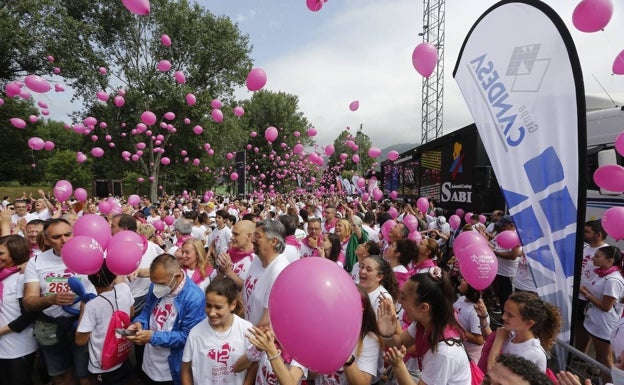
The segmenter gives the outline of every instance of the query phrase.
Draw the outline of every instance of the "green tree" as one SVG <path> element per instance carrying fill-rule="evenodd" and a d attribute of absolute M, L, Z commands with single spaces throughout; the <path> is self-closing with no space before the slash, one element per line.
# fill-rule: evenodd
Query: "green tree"
<path fill-rule="evenodd" d="M 305 181 L 309 180 L 311 171 L 309 163 L 302 161 L 301 155 L 292 153 L 297 143 L 304 147 L 314 145 L 314 140 L 305 133 L 310 124 L 299 109 L 299 101 L 297 96 L 282 92 L 260 91 L 255 93 L 251 99 L 243 103 L 245 114 L 241 119 L 241 125 L 258 134 L 254 137 L 242 137 L 238 145 L 241 150 L 246 148 L 247 144 L 251 146 L 247 151 L 247 163 L 249 167 L 248 176 L 252 181 L 254 177 L 257 185 L 263 184 L 267 186 L 274 185 L 278 191 L 291 191 L 297 184 L 297 174 Z M 272 144 L 265 139 L 265 130 L 271 126 L 278 129 L 278 137 Z M 298 138 L 294 132 L 299 132 Z"/>
<path fill-rule="evenodd" d="M 362 126 L 361 126 L 354 137 L 348 130 L 343 130 L 334 141 L 335 152 L 330 157 L 328 163 L 330 169 L 341 169 L 341 173 L 343 177 L 352 177 L 354 174 L 361 175 L 365 174 L 375 161 L 375 160 L 368 155 L 368 151 L 371 147 L 372 143 L 368 135 L 362 133 Z M 355 163 L 353 160 L 353 155 L 359 155 L 359 162 Z M 341 154 L 346 154 L 347 156 L 344 163 L 341 158 Z M 353 146 L 354 143 L 357 147 Z"/>
<path fill-rule="evenodd" d="M 91 169 L 93 159 L 88 159 L 83 163 L 76 163 L 76 153 L 71 150 L 61 150 L 53 152 L 52 156 L 47 161 L 45 167 L 45 179 L 49 181 L 56 181 L 62 179 L 70 181 L 74 187 L 90 188 L 94 178 Z"/>
<path fill-rule="evenodd" d="M 218 98 L 231 105 L 234 86 L 243 84 L 251 65 L 248 37 L 242 34 L 230 19 L 213 15 L 198 5 L 185 1 L 152 0 L 150 16 L 136 16 L 127 11 L 120 1 L 47 0 L 41 10 L 42 30 L 46 31 L 46 51 L 55 57 L 65 79 L 76 91 L 75 97 L 87 106 L 81 117 L 91 115 L 107 126 L 90 128 L 99 140 L 90 144 L 89 135 L 85 137 L 83 145 L 103 147 L 106 155 L 94 162 L 96 177 L 123 177 L 125 171 L 137 171 L 147 179 L 151 177 L 150 194 L 154 200 L 158 191 L 160 173 L 166 170 L 171 174 L 176 168 L 176 164 L 184 165 L 180 150 L 194 151 L 199 145 L 209 143 L 209 133 L 216 133 L 221 127 L 209 118 L 211 99 Z M 148 110 L 154 112 L 159 120 L 136 135 L 131 133 L 141 122 L 141 113 Z M 146 145 L 138 161 L 122 162 L 123 166 L 119 166 L 120 154 L 125 150 L 135 155 L 140 142 Z M 125 105 L 120 108 L 114 106 L 113 101 L 118 89 L 125 89 Z M 167 60 L 173 65 L 169 71 L 163 73 L 156 68 L 160 60 Z M 111 96 L 105 104 L 96 99 L 95 95 L 101 89 Z M 214 167 L 208 154 L 194 154 L 201 157 L 203 167 Z M 181 71 L 186 78 L 185 84 L 180 84 L 174 78 L 174 71 Z M 198 103 L 190 107 L 185 100 L 186 94 L 194 94 Z M 166 33 L 174 43 L 169 47 L 164 46 L 159 39 Z M 203 126 L 205 134 L 195 135 L 190 128 L 196 125 Z M 172 170 L 160 162 L 165 156 L 171 160 Z M 163 117 L 166 112 L 173 112 L 176 118 L 168 121 Z M 110 135 L 115 148 L 108 147 L 105 135 Z M 200 174 L 187 171 L 184 180 L 189 178 Z M 107 75 L 101 75 L 99 67 L 107 68 Z M 191 121 L 190 126 L 184 123 L 185 117 Z M 158 135 L 162 135 L 162 140 L 154 140 Z"/>

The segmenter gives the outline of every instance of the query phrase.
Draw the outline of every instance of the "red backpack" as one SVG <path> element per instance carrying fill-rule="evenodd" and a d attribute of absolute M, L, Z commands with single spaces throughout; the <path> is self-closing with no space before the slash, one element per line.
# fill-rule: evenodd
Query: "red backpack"
<path fill-rule="evenodd" d="M 130 318 L 128 314 L 118 308 L 116 292 L 114 288 L 115 295 L 115 299 L 117 310 L 109 300 L 102 296 L 110 304 L 113 311 L 109 324 L 102 349 L 101 368 L 106 370 L 125 362 L 128 358 L 131 349 L 132 343 L 116 332 L 117 328 L 126 329 L 130 324 Z"/>

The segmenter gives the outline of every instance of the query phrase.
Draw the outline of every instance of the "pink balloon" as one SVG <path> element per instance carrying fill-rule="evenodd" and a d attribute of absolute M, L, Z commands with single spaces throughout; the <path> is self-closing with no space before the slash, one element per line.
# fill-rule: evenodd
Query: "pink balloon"
<path fill-rule="evenodd" d="M 98 209 L 100 212 L 101 213 L 105 215 L 109 213 L 111 209 L 111 206 L 109 202 L 107 201 L 100 201 L 98 204 Z"/>
<path fill-rule="evenodd" d="M 87 159 L 86 155 L 81 152 L 77 152 L 76 157 L 76 161 L 79 163 L 84 163 Z"/>
<path fill-rule="evenodd" d="M 386 220 L 382 226 L 381 228 L 381 232 L 385 240 L 389 240 L 389 234 L 392 229 L 397 223 L 393 220 Z M 362 196 L 363 200 L 364 198 L 364 193 Z"/>
<path fill-rule="evenodd" d="M 332 144 L 326 146 L 324 151 L 327 156 L 331 156 L 335 151 L 335 149 L 334 145 L 330 145 Z"/>
<path fill-rule="evenodd" d="M 464 278 L 471 286 L 477 290 L 485 290 L 493 282 L 498 270 L 498 260 L 492 249 L 487 245 L 477 243 L 466 246 L 460 253 L 455 252 L 459 262 L 460 271 Z"/>
<path fill-rule="evenodd" d="M 56 93 L 57 92 L 64 92 L 65 90 L 63 86 L 63 85 L 57 83 L 54 87 Z"/>
<path fill-rule="evenodd" d="M 466 212 L 464 216 L 464 220 L 466 223 L 470 223 L 472 218 L 473 213 L 471 212 Z"/>
<path fill-rule="evenodd" d="M 221 123 L 223 120 L 223 114 L 221 110 L 219 109 L 215 109 L 211 111 L 211 113 L 212 119 L 217 123 Z"/>
<path fill-rule="evenodd" d="M 613 63 L 612 69 L 613 73 L 619 75 L 623 75 L 624 73 L 624 51 L 623 49 L 616 57 Z"/>
<path fill-rule="evenodd" d="M 293 149 L 293 153 L 297 154 L 301 154 L 304 150 L 304 148 L 302 144 L 299 143 L 295 145 Z"/>
<path fill-rule="evenodd" d="M 141 203 L 141 199 L 139 195 L 133 194 L 128 197 L 128 204 L 135 206 L 139 205 Z"/>
<path fill-rule="evenodd" d="M 486 223 L 486 219 L 485 215 L 480 214 L 479 217 L 479 223 L 484 224 Z"/>
<path fill-rule="evenodd" d="M 455 214 L 459 216 L 460 218 L 464 216 L 465 213 L 463 209 L 459 208 L 457 210 L 456 208 Z"/>
<path fill-rule="evenodd" d="M 403 219 L 402 223 L 412 232 L 417 230 L 418 228 L 419 223 L 417 219 L 414 215 L 410 214 L 407 214 Z"/>
<path fill-rule="evenodd" d="M 239 117 L 244 115 L 244 109 L 242 107 L 238 106 L 234 108 L 233 111 L 235 115 L 235 116 Z"/>
<path fill-rule="evenodd" d="M 398 210 L 393 206 L 388 210 L 388 214 L 393 218 L 391 219 L 396 219 L 398 216 Z"/>
<path fill-rule="evenodd" d="M 352 111 L 357 111 L 359 107 L 359 101 L 355 100 L 357 101 L 352 101 L 349 106 L 349 109 Z"/>
<path fill-rule="evenodd" d="M 86 236 L 95 239 L 102 247 L 104 250 L 108 246 L 111 236 L 110 226 L 105 218 L 99 215 L 93 214 L 85 214 L 80 217 L 73 226 L 74 235 L 79 236 Z"/>
<path fill-rule="evenodd" d="M 507 230 L 498 234 L 495 239 L 497 244 L 501 247 L 505 249 L 511 249 L 515 247 L 520 245 L 520 241 L 517 232 L 514 230 Z"/>
<path fill-rule="evenodd" d="M 28 146 L 33 150 L 38 151 L 44 148 L 45 144 L 45 143 L 42 138 L 37 137 L 33 137 L 28 140 Z"/>
<path fill-rule="evenodd" d="M 27 87 L 34 92 L 40 93 L 44 93 L 50 91 L 51 87 L 47 80 L 37 75 L 29 75 L 25 77 L 24 82 Z"/>
<path fill-rule="evenodd" d="M 80 202 L 84 202 L 87 200 L 88 196 L 88 194 L 86 190 L 82 188 L 78 188 L 74 190 L 74 197 Z"/>
<path fill-rule="evenodd" d="M 246 80 L 246 84 L 249 91 L 257 91 L 263 88 L 267 81 L 267 76 L 264 70 L 260 68 L 253 68 L 249 73 Z"/>
<path fill-rule="evenodd" d="M 148 15 L 150 12 L 150 4 L 149 0 L 122 0 L 123 5 L 131 12 L 137 15 Z"/>
<path fill-rule="evenodd" d="M 622 156 L 624 156 L 624 131 L 623 131 L 616 137 L 615 144 L 616 151 Z"/>
<path fill-rule="evenodd" d="M 383 197 L 383 193 L 379 188 L 375 187 L 372 192 L 373 198 L 374 199 L 377 201 L 380 201 Z"/>
<path fill-rule="evenodd" d="M 313 127 L 312 127 L 307 130 L 307 134 L 309 137 L 313 137 L 317 135 L 317 130 Z"/>
<path fill-rule="evenodd" d="M 624 238 L 624 207 L 618 206 L 613 207 L 605 211 L 601 219 L 601 223 L 607 234 L 618 241 Z"/>
<path fill-rule="evenodd" d="M 609 164 L 600 167 L 593 173 L 593 178 L 596 184 L 603 189 L 615 192 L 624 192 L 624 167 L 616 164 Z"/>
<path fill-rule="evenodd" d="M 144 111 L 141 115 L 141 120 L 144 124 L 149 125 L 153 125 L 156 123 L 157 119 L 156 115 L 153 112 L 149 111 Z"/>
<path fill-rule="evenodd" d="M 424 77 L 429 77 L 433 72 L 437 64 L 438 59 L 438 55 L 436 47 L 432 44 L 427 42 L 423 42 L 417 46 L 414 50 L 412 54 L 412 63 L 417 72 Z"/>
<path fill-rule="evenodd" d="M 239 177 L 238 173 L 234 172 L 230 174 L 230 179 L 234 181 L 236 181 Z"/>
<path fill-rule="evenodd" d="M 317 12 L 317 11 L 321 10 L 321 9 L 323 5 L 323 0 L 306 0 L 306 5 L 309 10 L 313 12 Z"/>
<path fill-rule="evenodd" d="M 157 69 L 162 72 L 166 72 L 170 70 L 172 65 L 171 64 L 168 60 L 160 60 L 157 65 Z"/>
<path fill-rule="evenodd" d="M 596 32 L 604 29 L 611 19 L 613 12 L 613 4 L 611 0 L 583 0 L 575 8 L 572 16 L 573 24 L 579 31 L 586 32 Z"/>
<path fill-rule="evenodd" d="M 44 146 L 45 150 L 50 151 L 54 149 L 55 147 L 55 146 L 54 142 L 50 141 L 45 141 Z"/>
<path fill-rule="evenodd" d="M 95 157 L 101 157 L 104 155 L 104 151 L 102 148 L 98 147 L 95 147 L 91 149 L 91 154 Z"/>
<path fill-rule="evenodd" d="M 158 231 L 164 231 L 165 227 L 165 223 L 161 220 L 159 219 L 153 222 L 153 224 L 154 228 Z"/>
<path fill-rule="evenodd" d="M 5 91 L 7 95 L 7 96 L 11 98 L 16 96 L 20 94 L 21 89 L 21 85 L 16 82 L 10 82 L 12 83 L 8 83 L 5 87 Z"/>
<path fill-rule="evenodd" d="M 26 127 L 27 124 L 23 119 L 19 118 L 10 118 L 9 120 L 10 122 L 14 127 L 22 129 Z"/>
<path fill-rule="evenodd" d="M 399 154 L 396 150 L 392 150 L 388 152 L 387 156 L 390 161 L 396 161 L 398 159 L 399 155 Z"/>
<path fill-rule="evenodd" d="M 265 130 L 265 139 L 269 142 L 273 142 L 277 139 L 278 135 L 278 131 L 275 127 L 271 126 Z"/>
<path fill-rule="evenodd" d="M 424 197 L 420 197 L 417 201 L 417 207 L 421 212 L 421 213 L 425 214 L 428 212 L 429 208 L 429 203 L 428 199 Z"/>
<path fill-rule="evenodd" d="M 357 164 L 358 163 L 360 162 L 360 158 L 359 155 L 355 154 L 352 157 L 352 161 Z"/>
<path fill-rule="evenodd" d="M 196 98 L 194 94 L 188 93 L 185 98 L 188 105 L 191 106 L 195 105 L 196 103 Z"/>
<path fill-rule="evenodd" d="M 171 161 L 170 158 L 166 157 L 162 157 L 160 160 L 161 164 L 165 165 L 169 165 Z"/>
<path fill-rule="evenodd" d="M 109 95 L 104 91 L 101 90 L 96 92 L 96 96 L 99 100 L 104 102 L 108 101 L 109 97 Z"/>
<path fill-rule="evenodd" d="M 214 109 L 221 109 L 222 107 L 222 102 L 218 99 L 213 99 L 211 102 L 211 107 Z"/>
<path fill-rule="evenodd" d="M 137 270 L 140 264 L 143 252 L 141 244 L 134 241 L 130 241 L 123 239 L 116 239 L 113 237 L 107 249 L 107 256 L 105 260 L 106 265 L 110 271 L 118 275 L 127 275 L 132 273 Z M 114 236 L 117 236 L 119 233 Z"/>
<path fill-rule="evenodd" d="M 368 153 L 369 157 L 374 158 L 376 158 L 381 155 L 382 151 L 378 148 L 374 147 L 370 147 L 372 148 L 369 148 Z"/>
<path fill-rule="evenodd" d="M 161 36 L 161 42 L 163 45 L 168 47 L 171 46 L 171 40 L 169 36 L 165 34 L 164 34 L 162 35 Z"/>
<path fill-rule="evenodd" d="M 347 273 L 335 263 L 323 258 L 304 258 L 291 263 L 281 272 L 275 281 L 269 296 L 269 317 L 277 338 L 284 349 L 296 360 L 314 372 L 328 374 L 340 369 L 353 350 L 357 342 L 362 318 L 362 303 L 360 293 Z"/>
<path fill-rule="evenodd" d="M 391 191 L 389 195 L 390 199 L 395 200 L 397 199 L 398 195 L 399 194 L 395 191 Z"/>
<path fill-rule="evenodd" d="M 199 126 L 201 125 L 197 125 L 195 126 L 194 126 L 192 130 L 193 130 L 194 134 L 199 135 L 201 135 L 203 132 L 203 127 Z"/>
<path fill-rule="evenodd" d="M 455 215 L 451 215 L 449 219 L 449 224 L 452 230 L 454 231 L 458 229 L 461 223 L 461 218 L 457 215 L 453 214 Z"/>
<path fill-rule="evenodd" d="M 411 231 L 408 235 L 408 239 L 417 243 L 419 245 L 422 240 L 422 234 L 418 231 Z"/>
<path fill-rule="evenodd" d="M 115 106 L 119 108 L 123 106 L 125 103 L 125 99 L 124 97 L 120 95 L 116 95 L 113 99 L 113 102 Z"/>
<path fill-rule="evenodd" d="M 56 182 L 56 183 L 53 189 L 53 193 L 56 199 L 61 202 L 66 200 L 70 198 L 73 192 L 73 188 L 70 182 L 66 180 L 60 180 Z"/>
<path fill-rule="evenodd" d="M 104 254 L 101 245 L 93 238 L 86 236 L 77 235 L 66 242 L 61 249 L 61 256 L 64 263 L 70 270 L 79 274 L 96 274 L 100 269 L 104 259 Z"/>
<path fill-rule="evenodd" d="M 489 246 L 488 242 L 480 233 L 472 231 L 464 231 L 459 234 L 455 239 L 453 246 L 453 250 L 455 253 L 455 255 L 459 255 L 462 251 L 464 249 L 470 245 L 475 244 L 479 244 Z"/>
<path fill-rule="evenodd" d="M 186 82 L 186 77 L 183 71 L 175 71 L 174 73 L 174 77 L 177 83 L 178 82 L 180 84 L 185 84 Z"/>
<path fill-rule="evenodd" d="M 164 219 L 165 224 L 171 226 L 175 221 L 175 217 L 174 217 L 171 215 L 166 215 Z"/>
<path fill-rule="evenodd" d="M 360 177 L 357 181 L 356 183 L 357 185 L 360 189 L 364 188 L 365 184 L 366 184 L 366 180 L 364 178 Z"/>

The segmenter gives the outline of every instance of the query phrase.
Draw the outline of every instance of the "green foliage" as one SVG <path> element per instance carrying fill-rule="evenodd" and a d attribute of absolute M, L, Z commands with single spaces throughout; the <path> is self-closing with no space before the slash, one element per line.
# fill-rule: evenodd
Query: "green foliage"
<path fill-rule="evenodd" d="M 348 130 L 343 130 L 334 141 L 335 152 L 329 159 L 329 164 L 330 168 L 341 165 L 342 171 L 342 176 L 349 179 L 353 174 L 364 175 L 374 162 L 374 159 L 368 156 L 368 151 L 371 147 L 372 143 L 368 135 L 364 134 L 360 128 L 354 137 Z M 348 141 L 352 141 L 359 147 L 355 153 L 347 144 Z M 353 162 L 352 157 L 354 154 L 358 154 L 360 159 L 359 163 Z M 339 156 L 344 153 L 348 156 L 343 164 Z"/>
<path fill-rule="evenodd" d="M 70 150 L 61 150 L 59 151 L 54 151 L 47 161 L 45 168 L 45 179 L 49 181 L 56 181 L 61 179 L 65 179 L 71 182 L 74 187 L 84 187 L 91 186 L 94 179 L 91 169 L 92 167 L 93 159 L 89 158 L 85 163 L 76 163 L 76 153 Z"/>

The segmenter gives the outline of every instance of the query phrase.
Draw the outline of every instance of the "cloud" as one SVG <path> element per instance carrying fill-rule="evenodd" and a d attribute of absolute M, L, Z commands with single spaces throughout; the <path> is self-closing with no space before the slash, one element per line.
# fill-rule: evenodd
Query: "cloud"
<path fill-rule="evenodd" d="M 240 24 L 254 20 L 256 16 L 256 11 L 253 9 L 248 9 L 246 13 L 242 14 L 243 13 L 237 13 L 234 18 L 235 22 Z"/>

